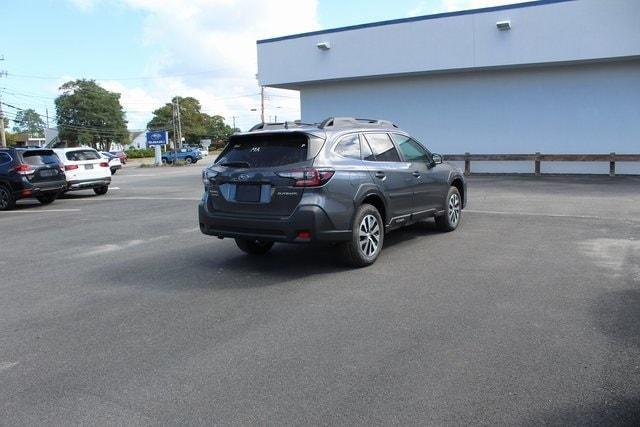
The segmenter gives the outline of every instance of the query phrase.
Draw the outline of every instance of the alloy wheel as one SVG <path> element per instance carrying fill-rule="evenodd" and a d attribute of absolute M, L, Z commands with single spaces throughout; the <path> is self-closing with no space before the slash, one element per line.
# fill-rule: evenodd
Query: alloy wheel
<path fill-rule="evenodd" d="M 365 256 L 370 257 L 374 256 L 378 250 L 380 242 L 380 236 L 381 230 L 378 221 L 374 215 L 368 214 L 362 220 L 359 229 L 359 247 L 361 251 Z"/>
<path fill-rule="evenodd" d="M 455 193 L 450 196 L 449 201 L 448 208 L 448 214 L 451 225 L 456 225 L 460 219 L 460 215 L 461 207 L 459 194 Z"/>

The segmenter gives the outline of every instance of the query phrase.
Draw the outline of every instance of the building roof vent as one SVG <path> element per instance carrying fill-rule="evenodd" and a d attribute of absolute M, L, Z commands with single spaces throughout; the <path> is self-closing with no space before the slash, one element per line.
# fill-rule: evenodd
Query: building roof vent
<path fill-rule="evenodd" d="M 501 31 L 507 31 L 511 29 L 511 21 L 509 20 L 505 20 L 503 21 L 499 21 L 496 23 L 496 27 Z"/>

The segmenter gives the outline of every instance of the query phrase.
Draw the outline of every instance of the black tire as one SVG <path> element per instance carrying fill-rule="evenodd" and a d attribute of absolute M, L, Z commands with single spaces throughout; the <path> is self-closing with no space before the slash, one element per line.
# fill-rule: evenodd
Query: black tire
<path fill-rule="evenodd" d="M 43 205 L 47 205 L 50 204 L 57 199 L 58 195 L 57 193 L 52 193 L 54 194 L 49 194 L 41 195 L 36 197 L 39 202 Z"/>
<path fill-rule="evenodd" d="M 342 247 L 343 251 L 343 255 L 348 265 L 358 268 L 367 266 L 373 264 L 377 259 L 382 249 L 384 241 L 384 223 L 379 212 L 374 206 L 367 204 L 362 204 L 356 211 L 353 222 L 352 231 L 352 237 L 350 241 L 343 243 Z"/>
<path fill-rule="evenodd" d="M 457 188 L 451 185 L 447 194 L 445 201 L 445 211 L 444 215 L 438 216 L 435 219 L 436 225 L 439 230 L 445 232 L 449 232 L 455 230 L 462 220 L 462 200 L 459 192 Z"/>
<path fill-rule="evenodd" d="M 164 158 L 162 158 L 161 161 L 163 165 L 165 165 L 169 164 L 169 163 L 168 159 Z"/>
<path fill-rule="evenodd" d="M 185 160 L 186 164 L 190 164 L 194 163 L 194 161 L 193 157 L 189 157 L 191 156 L 185 158 Z"/>
<path fill-rule="evenodd" d="M 112 175 L 115 175 L 117 171 L 117 169 L 112 169 L 111 172 Z"/>
<path fill-rule="evenodd" d="M 6 211 L 11 210 L 15 208 L 15 199 L 10 188 L 4 185 L 0 184 L 0 211 Z"/>
<path fill-rule="evenodd" d="M 246 239 L 236 238 L 235 241 L 237 246 L 243 251 L 248 254 L 253 255 L 263 255 L 267 253 L 273 246 L 275 242 L 263 241 L 255 239 Z"/>
<path fill-rule="evenodd" d="M 93 188 L 94 191 L 96 195 L 102 195 L 106 194 L 108 190 L 108 186 L 99 186 L 101 187 L 97 187 Z"/>

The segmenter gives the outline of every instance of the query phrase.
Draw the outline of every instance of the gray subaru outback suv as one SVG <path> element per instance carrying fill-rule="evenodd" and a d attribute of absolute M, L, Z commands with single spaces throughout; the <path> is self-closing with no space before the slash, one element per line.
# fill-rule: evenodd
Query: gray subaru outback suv
<path fill-rule="evenodd" d="M 389 121 L 335 117 L 310 126 L 299 122 L 257 125 L 249 132 L 235 134 L 213 164 L 202 171 L 205 192 L 199 206 L 199 222 L 202 233 L 223 238 L 234 238 L 238 247 L 249 254 L 266 254 L 275 242 L 300 243 L 327 242 L 339 243 L 349 264 L 358 268 L 374 263 L 383 247 L 385 232 L 432 217 L 441 231 L 452 231 L 459 225 L 467 194 L 465 180 L 461 170 L 442 162 L 441 156 L 431 153 L 420 143 Z"/>

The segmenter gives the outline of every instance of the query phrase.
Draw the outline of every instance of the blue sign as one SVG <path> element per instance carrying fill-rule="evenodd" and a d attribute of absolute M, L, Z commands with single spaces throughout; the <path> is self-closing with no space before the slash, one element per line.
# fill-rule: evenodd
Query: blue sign
<path fill-rule="evenodd" d="M 168 143 L 168 131 L 147 131 L 146 134 L 146 141 L 148 146 L 163 145 Z"/>

